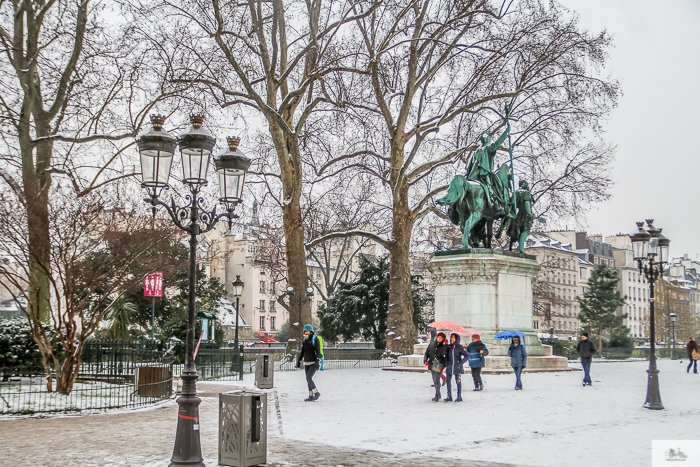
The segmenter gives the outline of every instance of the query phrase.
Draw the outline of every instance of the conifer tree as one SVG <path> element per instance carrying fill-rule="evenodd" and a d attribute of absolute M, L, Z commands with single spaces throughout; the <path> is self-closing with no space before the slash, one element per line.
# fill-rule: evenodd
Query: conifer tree
<path fill-rule="evenodd" d="M 583 328 L 592 332 L 596 338 L 598 351 L 602 346 L 602 333 L 611 332 L 624 327 L 623 321 L 628 314 L 616 315 L 616 310 L 625 304 L 626 300 L 616 288 L 620 280 L 618 272 L 601 264 L 594 269 L 588 282 L 588 287 L 583 297 L 578 297 L 580 308 L 579 318 Z"/>

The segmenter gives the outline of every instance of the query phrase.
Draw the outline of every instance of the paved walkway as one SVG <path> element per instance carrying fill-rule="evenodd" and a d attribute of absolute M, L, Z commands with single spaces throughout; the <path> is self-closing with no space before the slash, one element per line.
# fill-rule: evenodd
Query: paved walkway
<path fill-rule="evenodd" d="M 135 466 L 166 467 L 172 454 L 176 423 L 177 404 L 173 401 L 156 408 L 101 414 L 52 418 L 31 418 L 0 420 L 0 465 L 5 466 Z M 369 466 L 404 467 L 417 461 L 414 455 L 410 460 L 399 455 L 348 448 L 338 448 L 321 444 L 295 441 L 272 435 L 268 440 L 268 466 Z M 217 466 L 218 393 L 234 390 L 230 382 L 226 386 L 206 383 L 200 385 L 201 438 L 203 455 L 208 466 Z M 450 466 L 504 467 L 508 464 L 479 462 L 449 461 Z M 420 466 L 445 467 L 445 458 L 420 457 Z M 275 407 L 271 404 L 269 423 L 276 423 Z"/>

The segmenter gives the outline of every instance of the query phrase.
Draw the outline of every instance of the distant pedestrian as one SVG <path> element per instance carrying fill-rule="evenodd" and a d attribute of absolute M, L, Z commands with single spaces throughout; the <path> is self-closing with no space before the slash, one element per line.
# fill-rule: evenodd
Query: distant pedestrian
<path fill-rule="evenodd" d="M 519 337 L 513 337 L 508 352 L 508 356 L 511 357 L 511 364 L 516 376 L 516 383 L 515 390 L 522 390 L 521 374 L 527 363 L 527 352 L 524 343 L 521 343 Z"/>
<path fill-rule="evenodd" d="M 584 372 L 583 386 L 592 385 L 592 381 L 590 375 L 590 371 L 592 360 L 592 358 L 596 351 L 594 344 L 590 341 L 588 333 L 583 332 L 580 340 L 577 345 L 577 350 L 579 354 Z"/>
<path fill-rule="evenodd" d="M 321 355 L 320 340 L 316 337 L 312 326 L 308 324 L 304 326 L 304 338 L 302 342 L 301 349 L 297 361 L 297 368 L 301 367 L 302 358 L 309 392 L 309 397 L 304 401 L 316 401 L 321 395 L 316 386 L 313 380 L 313 376 L 320 367 Z"/>
<path fill-rule="evenodd" d="M 481 371 L 485 364 L 485 358 L 488 354 L 488 350 L 485 345 L 480 339 L 479 335 L 476 334 L 471 336 L 472 341 L 467 348 L 469 363 L 475 388 L 474 391 L 480 391 L 484 389 L 483 382 L 481 378 Z"/>
<path fill-rule="evenodd" d="M 692 366 L 694 366 L 694 370 L 693 373 L 697 374 L 697 363 L 700 358 L 700 349 L 697 343 L 693 337 L 691 337 L 686 347 L 687 349 L 687 354 L 689 359 L 689 363 L 687 369 L 687 374 Z"/>
<path fill-rule="evenodd" d="M 468 354 L 465 349 L 460 343 L 461 338 L 458 334 L 452 333 L 450 337 L 450 342 L 447 353 L 446 362 L 447 392 L 447 397 L 445 398 L 445 402 L 452 401 L 452 393 L 451 386 L 452 376 L 454 376 L 457 387 L 457 397 L 455 402 L 461 402 L 462 400 L 461 394 L 462 390 L 461 376 L 464 372 L 463 364 L 468 360 Z"/>
<path fill-rule="evenodd" d="M 441 374 L 445 367 L 447 352 L 447 346 L 445 341 L 446 335 L 441 332 L 436 335 L 436 341 L 434 346 L 429 346 L 424 356 L 424 362 L 427 363 L 432 376 L 435 389 L 435 395 L 432 400 L 437 403 L 441 398 L 440 388 L 441 386 Z"/>

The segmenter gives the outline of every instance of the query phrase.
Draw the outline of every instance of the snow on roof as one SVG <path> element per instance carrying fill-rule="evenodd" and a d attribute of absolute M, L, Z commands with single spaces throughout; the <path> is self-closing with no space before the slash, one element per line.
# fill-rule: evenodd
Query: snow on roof
<path fill-rule="evenodd" d="M 529 234 L 526 244 L 526 248 L 549 248 L 558 250 L 570 253 L 574 253 L 571 243 L 563 243 L 560 241 L 551 238 L 544 234 L 537 232 Z"/>
<path fill-rule="evenodd" d="M 579 257 L 579 264 L 582 265 L 590 266 L 594 266 L 594 264 L 586 260 Z"/>
<path fill-rule="evenodd" d="M 216 310 L 216 314 L 221 324 L 227 326 L 235 326 L 236 322 L 236 309 L 232 302 L 226 299 L 221 299 L 219 302 L 219 306 Z M 238 327 L 251 327 L 246 324 L 241 315 L 239 313 L 238 318 Z"/>

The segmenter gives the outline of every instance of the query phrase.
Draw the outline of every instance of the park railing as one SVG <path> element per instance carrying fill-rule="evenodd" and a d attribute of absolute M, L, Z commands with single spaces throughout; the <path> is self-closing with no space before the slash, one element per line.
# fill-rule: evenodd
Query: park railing
<path fill-rule="evenodd" d="M 643 361 L 649 359 L 650 352 L 650 348 L 625 348 L 605 347 L 593 358 L 599 358 L 604 360 L 615 361 L 625 360 L 634 361 Z M 575 347 L 570 348 L 564 347 L 553 347 L 553 355 L 568 357 L 569 360 L 579 360 L 579 355 Z M 672 349 L 668 348 L 657 348 L 655 351 L 657 358 L 671 358 L 672 354 Z M 685 349 L 679 349 L 677 348 L 674 355 L 678 358 L 685 356 Z"/>
<path fill-rule="evenodd" d="M 56 379 L 61 376 L 60 369 L 51 371 L 52 385 L 50 392 L 47 386 L 47 373 L 44 368 L 19 367 L 15 368 L 0 367 L 0 415 L 15 415 L 59 412 L 63 413 L 104 410 L 146 406 L 172 397 L 173 363 L 173 354 L 171 342 L 99 340 L 88 340 L 85 345 L 77 378 L 70 393 L 66 395 L 56 392 Z"/>

